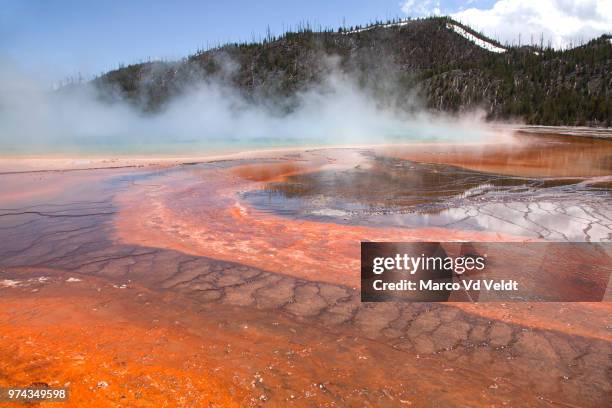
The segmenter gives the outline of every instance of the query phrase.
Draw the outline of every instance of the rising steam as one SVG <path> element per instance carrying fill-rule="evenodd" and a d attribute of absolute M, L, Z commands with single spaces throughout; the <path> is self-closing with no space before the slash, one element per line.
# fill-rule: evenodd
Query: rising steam
<path fill-rule="evenodd" d="M 8 68 L 8 64 L 0 64 L 0 149 L 3 154 L 68 152 L 103 153 L 207 153 L 215 150 L 304 145 L 377 144 L 389 142 L 440 139 L 463 140 L 476 140 L 486 135 L 486 128 L 477 113 L 460 118 L 429 114 L 422 110 L 410 113 L 394 108 L 392 104 L 382 104 L 366 90 L 359 87 L 350 75 L 333 68 L 322 82 L 292 97 L 292 109 L 288 111 L 265 101 L 246 98 L 220 76 L 195 83 L 180 96 L 173 99 L 162 111 L 155 114 L 146 114 L 127 102 L 105 103 L 99 96 L 99 92 L 92 84 L 84 84 L 69 90 L 48 91 L 34 79 Z"/>

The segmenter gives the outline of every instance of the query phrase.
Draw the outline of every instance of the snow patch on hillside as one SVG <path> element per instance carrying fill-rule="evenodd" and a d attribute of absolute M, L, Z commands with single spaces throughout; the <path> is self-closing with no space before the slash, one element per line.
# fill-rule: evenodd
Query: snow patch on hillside
<path fill-rule="evenodd" d="M 447 27 L 468 40 L 472 42 L 478 46 L 489 51 L 496 53 L 502 53 L 506 52 L 506 49 L 495 45 L 479 38 L 462 28 L 453 24 L 447 23 Z"/>
<path fill-rule="evenodd" d="M 461 27 L 447 22 L 447 28 L 452 30 L 458 34 L 482 48 L 495 53 L 503 53 L 507 51 L 505 48 L 497 46 L 495 44 L 479 38 Z M 401 27 L 407 25 L 412 21 L 408 19 L 406 20 L 402 20 L 398 22 L 385 24 L 377 24 L 349 31 L 344 31 L 343 34 L 350 34 L 359 33 L 378 28 L 384 28 Z"/>
<path fill-rule="evenodd" d="M 367 27 L 354 30 L 348 31 L 343 32 L 343 34 L 349 34 L 358 33 L 371 30 L 377 28 L 384 28 L 401 27 L 409 24 L 411 20 L 403 20 L 398 22 L 385 24 L 378 24 L 372 25 Z"/>

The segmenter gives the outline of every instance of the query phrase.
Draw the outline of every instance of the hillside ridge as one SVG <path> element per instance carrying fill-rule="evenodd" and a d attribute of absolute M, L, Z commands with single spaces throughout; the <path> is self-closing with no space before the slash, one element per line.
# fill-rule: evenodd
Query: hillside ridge
<path fill-rule="evenodd" d="M 300 91 L 322 82 L 330 72 L 329 57 L 334 59 L 333 69 L 351 74 L 359 85 L 387 103 L 392 103 L 405 110 L 415 109 L 415 102 L 429 110 L 453 113 L 482 109 L 489 120 L 520 120 L 530 124 L 610 126 L 612 79 L 612 46 L 609 35 L 604 35 L 585 44 L 566 50 L 555 50 L 543 44 L 514 46 L 503 45 L 459 22 L 447 17 L 433 17 L 422 19 L 397 20 L 334 30 L 314 31 L 306 26 L 278 37 L 268 36 L 260 42 L 228 44 L 194 54 L 176 62 L 149 62 L 129 65 L 104 74 L 92 81 L 108 100 L 121 99 L 129 101 L 148 112 L 160 111 L 171 100 L 192 87 L 198 81 L 216 78 L 236 87 L 246 97 L 266 98 L 271 103 L 280 98 L 288 98 Z"/>

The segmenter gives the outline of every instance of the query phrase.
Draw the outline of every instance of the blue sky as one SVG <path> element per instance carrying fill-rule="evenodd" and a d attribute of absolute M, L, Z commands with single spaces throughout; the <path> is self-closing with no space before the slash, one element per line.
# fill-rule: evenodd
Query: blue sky
<path fill-rule="evenodd" d="M 324 26 L 338 27 L 345 19 L 347 24 L 361 24 L 377 18 L 405 17 L 400 0 L 321 0 L 301 1 L 273 0 L 251 1 L 143 1 L 139 0 L 125 1 L 56 1 L 0 0 L 0 55 L 7 57 L 29 71 L 43 71 L 52 78 L 59 78 L 80 72 L 87 77 L 115 67 L 120 62 L 130 63 L 149 58 L 163 58 L 176 59 L 193 52 L 199 47 L 222 42 L 251 39 L 254 35 L 264 37 L 268 24 L 273 32 L 278 33 L 288 26 L 295 26 L 301 21 L 317 22 Z M 457 9 L 461 1 L 442 2 L 451 9 Z"/>
<path fill-rule="evenodd" d="M 0 58 L 12 62 L 23 70 L 42 76 L 45 80 L 54 81 L 80 72 L 87 78 L 116 67 L 119 62 L 130 63 L 151 58 L 177 59 L 195 51 L 198 47 L 231 41 L 247 40 L 265 35 L 268 24 L 273 33 L 281 33 L 284 27 L 295 26 L 305 20 L 324 26 L 338 27 L 344 20 L 347 25 L 363 24 L 375 19 L 440 14 L 452 14 L 467 21 L 493 36 L 511 38 L 516 30 L 523 31 L 523 38 L 540 30 L 548 35 L 568 36 L 574 32 L 583 33 L 586 23 L 588 28 L 606 26 L 610 21 L 598 14 L 610 11 L 605 0 L 426 0 L 318 0 L 302 1 L 272 0 L 250 1 L 179 1 L 133 0 L 129 1 L 11 0 L 0 0 Z M 575 30 L 557 32 L 561 17 L 565 17 L 565 26 Z M 560 18 L 550 11 L 558 9 L 562 11 Z"/>

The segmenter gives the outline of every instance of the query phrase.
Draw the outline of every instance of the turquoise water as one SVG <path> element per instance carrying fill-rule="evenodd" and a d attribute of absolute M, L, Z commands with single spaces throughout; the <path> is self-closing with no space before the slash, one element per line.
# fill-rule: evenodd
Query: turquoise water
<path fill-rule="evenodd" d="M 252 140 L 244 140 L 237 139 L 231 140 L 182 141 L 162 142 L 149 142 L 115 141 L 111 142 L 99 141 L 92 142 L 47 144 L 13 145 L 0 147 L 0 155 L 11 156 L 43 154 L 60 155 L 109 155 L 187 155 L 211 154 L 275 148 L 280 147 L 297 147 L 313 145 L 327 145 L 324 140 L 315 141 L 311 140 L 282 140 L 276 139 Z"/>
<path fill-rule="evenodd" d="M 99 138 L 80 140 L 62 140 L 54 143 L 34 142 L 17 144 L 13 143 L 0 145 L 0 156 L 41 155 L 146 155 L 206 155 L 265 149 L 303 147 L 390 144 L 417 142 L 434 142 L 457 141 L 456 135 L 449 137 L 442 137 L 431 135 L 399 135 L 380 137 L 366 137 L 346 139 L 326 138 L 286 138 L 278 137 L 256 138 L 209 138 L 201 140 L 172 140 L 168 142 L 140 140 L 131 137 L 121 138 L 114 137 L 107 139 Z"/>

